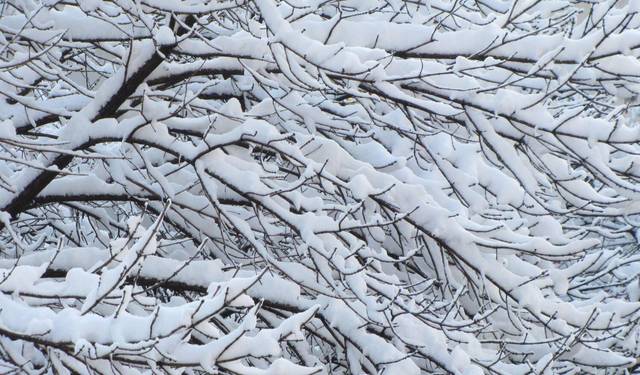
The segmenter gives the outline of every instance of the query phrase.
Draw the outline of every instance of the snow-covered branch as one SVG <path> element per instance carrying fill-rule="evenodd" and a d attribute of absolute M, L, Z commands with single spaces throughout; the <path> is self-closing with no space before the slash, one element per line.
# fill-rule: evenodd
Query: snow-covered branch
<path fill-rule="evenodd" d="M 486 0 L 373 1 L 245 0 L 206 2 L 182 0 L 72 0 L 68 1 L 8 0 L 0 6 L 0 371 L 23 373 L 166 373 L 285 374 L 345 373 L 362 374 L 479 374 L 624 373 L 639 368 L 640 348 L 640 258 L 637 254 L 640 205 L 640 128 L 637 123 L 640 82 L 640 3 L 636 1 L 508 1 Z"/>

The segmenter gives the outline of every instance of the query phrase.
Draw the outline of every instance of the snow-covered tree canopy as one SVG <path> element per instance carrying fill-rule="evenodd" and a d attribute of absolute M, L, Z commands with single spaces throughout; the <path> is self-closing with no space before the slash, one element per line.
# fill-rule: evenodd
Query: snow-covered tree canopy
<path fill-rule="evenodd" d="M 246 374 L 577 374 L 622 374 L 640 368 L 640 257 L 635 233 L 640 226 L 640 132 L 635 112 L 640 84 L 640 1 L 532 0 L 7 0 L 0 2 L 0 372 L 82 374 L 195 373 Z"/>

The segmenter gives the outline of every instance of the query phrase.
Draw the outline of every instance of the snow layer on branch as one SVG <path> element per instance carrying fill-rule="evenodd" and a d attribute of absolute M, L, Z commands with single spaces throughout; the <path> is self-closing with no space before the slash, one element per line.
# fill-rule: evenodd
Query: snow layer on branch
<path fill-rule="evenodd" d="M 172 373 L 309 374 L 324 373 L 447 374 L 618 373 L 637 371 L 640 257 L 636 253 L 640 206 L 640 132 L 637 122 L 640 18 L 637 1 L 430 1 L 426 3 L 368 0 L 278 2 L 271 0 L 206 2 L 186 0 L 46 1 L 8 1 L 0 18 L 0 249 L 0 369 L 23 373 Z"/>

